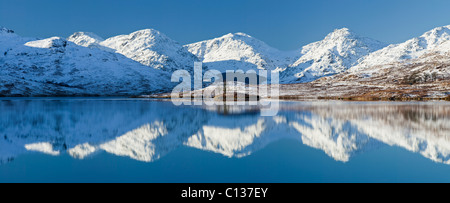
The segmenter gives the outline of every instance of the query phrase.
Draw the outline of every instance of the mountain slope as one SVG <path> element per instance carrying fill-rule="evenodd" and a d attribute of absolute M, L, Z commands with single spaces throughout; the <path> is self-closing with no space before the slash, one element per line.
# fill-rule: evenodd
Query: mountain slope
<path fill-rule="evenodd" d="M 92 49 L 79 46 L 62 38 L 56 37 L 40 40 L 33 40 L 22 38 L 16 35 L 10 33 L 0 35 L 0 50 L 5 51 L 0 57 L 0 96 L 77 96 L 88 95 L 93 96 L 97 95 L 106 96 L 125 96 L 162 91 L 167 91 L 170 84 L 169 76 L 165 73 L 146 67 L 119 54 L 107 52 L 97 49 Z"/>
<path fill-rule="evenodd" d="M 444 52 L 449 51 L 450 45 L 448 43 L 450 40 L 450 26 L 445 26 L 443 27 L 439 27 L 427 32 L 421 36 L 407 41 L 403 43 L 389 46 L 381 50 L 375 52 L 369 55 L 359 64 L 352 68 L 351 72 L 355 72 L 363 69 L 381 65 L 385 65 L 397 62 L 403 62 L 407 60 L 419 58 L 419 57 L 432 52 Z"/>
<path fill-rule="evenodd" d="M 104 41 L 104 39 L 93 33 L 85 32 L 77 32 L 67 38 L 67 40 L 76 44 L 80 46 L 91 48 L 96 48 L 101 49 L 106 51 L 110 51 L 114 52 L 114 50 L 107 48 L 99 44 Z"/>
<path fill-rule="evenodd" d="M 237 33 L 233 34 L 228 34 L 219 38 L 213 39 L 191 44 L 185 46 L 190 52 L 198 57 L 208 68 L 224 72 L 227 70 L 236 70 L 240 69 L 245 71 L 262 69 L 269 70 L 274 70 L 278 67 L 285 67 L 293 60 L 290 52 L 282 52 L 269 46 L 263 42 L 248 35 L 243 33 Z"/>
<path fill-rule="evenodd" d="M 324 91 L 309 89 L 309 91 L 322 97 L 335 97 L 361 99 L 382 99 L 386 100 L 417 99 L 444 99 L 450 95 L 450 54 L 430 53 L 404 63 L 398 62 L 385 65 L 379 65 L 373 66 L 353 72 L 347 72 L 315 81 L 309 84 L 314 87 L 319 87 Z M 295 88 L 298 94 L 299 88 Z"/>
<path fill-rule="evenodd" d="M 304 83 L 313 81 L 319 78 L 336 74 L 341 73 L 358 64 L 359 60 L 372 52 L 385 47 L 385 44 L 372 39 L 359 36 L 346 28 L 335 30 L 335 31 L 326 36 L 324 40 L 307 45 L 303 47 L 300 58 L 282 73 L 282 82 L 287 83 Z"/>
<path fill-rule="evenodd" d="M 396 45 L 392 45 L 369 55 L 364 58 L 361 63 L 353 67 L 346 72 L 312 82 L 313 86 L 328 90 L 328 96 L 337 96 L 347 98 L 367 98 L 390 99 L 445 98 L 450 94 L 449 84 L 450 80 L 450 26 L 436 28 L 427 32 L 421 36 Z"/>
<path fill-rule="evenodd" d="M 144 65 L 149 66 L 155 69 L 163 70 L 167 72 L 173 72 L 176 70 L 183 70 L 192 71 L 193 69 L 194 62 L 198 61 L 197 57 L 188 52 L 188 50 L 175 41 L 158 31 L 151 29 L 147 29 L 132 33 L 128 35 L 122 35 L 110 38 L 100 43 L 101 45 L 112 49 L 119 53 Z"/>
<path fill-rule="evenodd" d="M 72 42 L 78 45 L 86 47 L 89 47 L 93 45 L 99 45 L 104 39 L 92 33 L 82 32 L 76 32 L 67 39 L 67 40 Z"/>
<path fill-rule="evenodd" d="M 0 57 L 6 55 L 8 51 L 14 47 L 18 46 L 27 42 L 27 41 L 36 40 L 36 39 L 29 38 L 25 38 L 21 37 L 18 35 L 12 30 L 0 26 Z"/>

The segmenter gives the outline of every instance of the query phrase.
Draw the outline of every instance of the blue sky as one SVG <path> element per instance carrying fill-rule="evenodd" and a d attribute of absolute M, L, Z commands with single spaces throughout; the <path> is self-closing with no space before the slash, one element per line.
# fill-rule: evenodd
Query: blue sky
<path fill-rule="evenodd" d="M 420 35 L 433 28 L 450 24 L 450 1 L 446 0 L 38 0 L 0 0 L 0 25 L 15 30 L 19 35 L 42 37 L 61 36 L 66 37 L 77 31 L 84 31 L 93 32 L 105 38 L 120 34 L 126 34 L 140 29 L 151 28 L 159 30 L 180 43 L 185 44 L 217 37 L 232 32 L 244 32 L 264 41 L 270 45 L 282 50 L 290 50 L 297 49 L 306 44 L 323 39 L 325 35 L 337 28 L 348 27 L 358 34 L 390 43 L 398 43 Z"/>

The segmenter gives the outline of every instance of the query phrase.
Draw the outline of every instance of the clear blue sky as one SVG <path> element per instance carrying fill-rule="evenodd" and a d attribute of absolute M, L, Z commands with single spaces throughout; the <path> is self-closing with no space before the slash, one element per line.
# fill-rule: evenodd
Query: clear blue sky
<path fill-rule="evenodd" d="M 450 24 L 450 1 L 446 0 L 0 0 L 0 25 L 14 30 L 19 34 L 25 36 L 45 37 L 58 36 L 66 37 L 77 31 L 84 31 L 93 32 L 105 38 L 120 34 L 126 34 L 140 29 L 151 28 L 159 30 L 180 43 L 185 44 L 217 37 L 232 32 L 244 32 L 262 40 L 274 47 L 284 50 L 297 49 L 304 45 L 321 39 L 328 33 L 337 28 L 347 27 L 361 35 L 366 36 L 390 43 L 398 43 L 419 35 L 433 28 Z"/>

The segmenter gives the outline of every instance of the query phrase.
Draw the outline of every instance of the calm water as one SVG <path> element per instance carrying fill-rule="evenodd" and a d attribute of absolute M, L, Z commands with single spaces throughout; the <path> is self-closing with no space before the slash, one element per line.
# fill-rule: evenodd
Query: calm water
<path fill-rule="evenodd" d="M 282 102 L 282 111 L 275 117 L 261 117 L 256 109 L 242 109 L 187 107 L 176 107 L 169 102 L 129 99 L 1 99 L 0 107 L 0 182 L 450 182 L 450 104 L 442 102 L 428 103 L 356 103 L 334 102 Z"/>

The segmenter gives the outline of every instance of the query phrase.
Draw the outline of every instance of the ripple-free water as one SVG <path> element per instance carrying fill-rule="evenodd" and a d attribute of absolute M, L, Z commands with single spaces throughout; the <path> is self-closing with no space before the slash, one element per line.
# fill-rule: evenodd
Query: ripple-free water
<path fill-rule="evenodd" d="M 419 103 L 373 102 L 337 102 L 333 101 L 303 102 L 282 102 L 280 113 L 274 117 L 261 117 L 255 109 L 225 112 L 223 107 L 211 108 L 176 106 L 169 102 L 139 99 L 79 98 L 51 98 L 41 99 L 0 99 L 0 182 L 450 182 L 450 103 L 442 102 Z"/>

